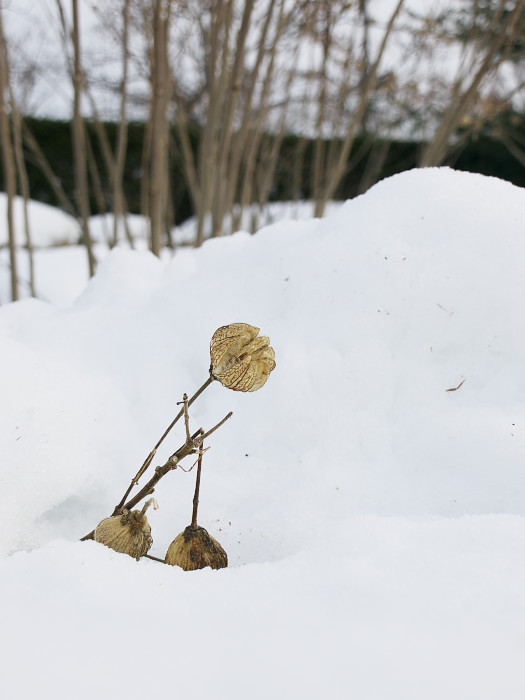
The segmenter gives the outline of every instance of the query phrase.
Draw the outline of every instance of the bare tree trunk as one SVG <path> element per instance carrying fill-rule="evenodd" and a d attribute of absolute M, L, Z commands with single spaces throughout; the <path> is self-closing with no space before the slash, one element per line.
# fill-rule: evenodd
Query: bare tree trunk
<path fill-rule="evenodd" d="M 0 133 L 2 149 L 2 160 L 7 198 L 7 218 L 11 276 L 11 298 L 13 302 L 19 299 L 18 282 L 16 235 L 13 210 L 16 193 L 16 167 L 11 138 L 11 132 L 8 109 L 9 77 L 8 69 L 7 48 L 4 35 L 2 10 L 0 7 Z"/>
<path fill-rule="evenodd" d="M 358 106 L 350 124 L 336 160 L 328 175 L 322 198 L 316 205 L 315 216 L 322 216 L 327 203 L 333 197 L 338 186 L 346 171 L 348 157 L 360 126 L 368 108 L 369 103 L 376 86 L 379 69 L 385 50 L 393 30 L 397 18 L 404 4 L 404 0 L 398 0 L 385 29 L 374 63 L 369 70 L 365 85 L 362 88 Z"/>
<path fill-rule="evenodd" d="M 219 130 L 221 125 L 220 118 L 229 78 L 228 67 L 231 61 L 229 42 L 233 19 L 233 0 L 219 0 L 211 5 L 211 18 L 209 35 L 203 37 L 203 43 L 208 45 L 207 80 L 208 104 L 205 124 L 201 134 L 199 153 L 200 208 L 197 217 L 196 246 L 201 245 L 204 239 L 204 230 L 207 219 L 211 214 L 214 198 L 213 184 L 218 163 Z"/>
<path fill-rule="evenodd" d="M 30 187 L 24 158 L 22 128 L 22 118 L 15 101 L 13 90 L 11 89 L 10 93 L 14 141 L 14 151 L 19 184 L 23 205 L 23 218 L 27 252 L 29 264 L 29 284 L 32 297 L 36 297 L 35 276 L 34 253 L 29 215 Z"/>
<path fill-rule="evenodd" d="M 368 11 L 368 0 L 359 0 L 358 10 L 362 26 L 362 40 L 361 63 L 361 76 L 360 85 L 361 83 L 362 97 L 366 87 L 371 64 L 370 59 L 370 28 L 371 20 Z M 364 132 L 367 133 L 367 116 L 369 111 L 368 107 L 369 103 L 367 103 L 367 108 L 362 120 L 362 127 Z"/>
<path fill-rule="evenodd" d="M 448 106 L 442 118 L 440 125 L 431 142 L 423 153 L 420 162 L 420 167 L 429 167 L 439 165 L 444 161 L 449 149 L 449 140 L 457 128 L 462 118 L 472 104 L 481 85 L 488 76 L 494 73 L 502 61 L 503 57 L 501 51 L 505 43 L 512 40 L 516 32 L 517 24 L 525 8 L 525 0 L 519 0 L 504 22 L 503 26 L 499 26 L 504 11 L 507 5 L 506 0 L 500 0 L 487 34 L 493 37 L 469 82 L 462 75 L 456 79 Z"/>
<path fill-rule="evenodd" d="M 267 126 L 273 77 L 275 72 L 275 59 L 283 32 L 292 15 L 293 8 L 283 0 L 268 0 L 267 4 L 258 3 L 262 11 L 259 16 L 255 16 L 256 0 L 237 3 L 232 0 L 218 0 L 210 5 L 210 19 L 201 23 L 202 41 L 206 54 L 206 92 L 208 104 L 200 142 L 196 172 L 199 185 L 191 187 L 198 197 L 196 245 L 200 245 L 204 238 L 206 224 L 211 219 L 211 236 L 223 235 L 227 215 L 233 215 L 234 226 L 241 221 L 243 206 L 250 198 L 253 185 L 248 181 L 254 178 L 262 130 Z M 247 66 L 247 53 L 249 46 L 255 49 Z M 187 142 L 183 147 L 186 161 L 193 165 L 186 155 L 189 151 Z M 237 209 L 234 204 L 240 196 L 241 207 Z"/>
<path fill-rule="evenodd" d="M 318 7 L 318 11 L 321 15 L 322 27 L 322 63 L 320 69 L 319 92 L 317 100 L 316 138 L 314 145 L 312 176 L 312 196 L 315 203 L 314 211 L 316 216 L 321 215 L 318 211 L 324 207 L 324 176 L 326 172 L 326 142 L 325 125 L 327 106 L 328 63 L 332 46 L 332 40 L 333 18 L 331 10 L 331 0 L 324 0 Z"/>
<path fill-rule="evenodd" d="M 218 165 L 215 176 L 214 191 L 212 210 L 213 234 L 217 236 L 222 235 L 224 218 L 226 211 L 230 207 L 226 204 L 227 198 L 228 179 L 232 174 L 228 172 L 228 163 L 234 128 L 234 116 L 236 112 L 240 97 L 242 77 L 245 69 L 245 58 L 246 44 L 255 0 L 245 0 L 241 24 L 235 40 L 235 48 L 234 61 L 229 82 L 226 86 L 226 91 L 222 99 L 221 129 L 218 147 Z"/>
<path fill-rule="evenodd" d="M 525 150 L 523 149 L 510 138 L 503 130 L 498 130 L 498 138 L 507 149 L 512 156 L 525 168 Z"/>
<path fill-rule="evenodd" d="M 271 145 L 266 151 L 266 163 L 259 169 L 258 186 L 258 202 L 261 210 L 265 208 L 268 203 L 280 151 L 285 132 L 285 124 L 283 119 L 280 129 L 277 134 L 273 135 Z"/>
<path fill-rule="evenodd" d="M 253 207 L 250 228 L 252 233 L 256 231 L 259 223 L 260 215 L 268 202 L 280 152 L 286 129 L 286 116 L 289 100 L 288 97 L 282 105 L 279 125 L 273 134 L 265 134 L 264 129 L 265 120 L 269 110 L 269 88 L 272 82 L 275 56 L 273 52 L 272 55 L 263 90 L 262 103 L 259 120 L 254 122 L 254 132 L 249 144 L 245 160 L 245 168 L 244 179 L 240 201 L 240 217 L 245 206 L 252 203 L 256 196 L 258 203 L 258 213 Z M 291 84 L 295 73 L 290 70 L 285 88 L 285 94 L 289 96 L 291 92 Z"/>
<path fill-rule="evenodd" d="M 87 170 L 87 157 L 85 127 L 81 112 L 81 99 L 84 81 L 81 64 L 79 25 L 78 0 L 72 0 L 73 20 L 72 36 L 74 52 L 74 63 L 73 76 L 74 94 L 73 117 L 73 145 L 75 180 L 75 196 L 79 214 L 83 240 L 87 252 L 89 271 L 90 276 L 94 275 L 96 264 L 89 228 L 89 194 Z"/>
<path fill-rule="evenodd" d="M 376 183 L 384 166 L 390 147 L 390 142 L 386 139 L 377 144 L 372 144 L 370 150 L 363 175 L 359 184 L 358 190 L 358 194 L 363 194 Z"/>
<path fill-rule="evenodd" d="M 59 178 L 54 171 L 27 124 L 23 121 L 22 125 L 24 142 L 33 155 L 39 167 L 44 175 L 54 194 L 60 207 L 73 217 L 77 218 L 74 205 L 69 199 L 61 183 Z"/>
<path fill-rule="evenodd" d="M 107 211 L 106 200 L 104 194 L 101 178 L 96 157 L 88 134 L 86 134 L 86 151 L 88 171 L 92 187 L 92 191 L 101 220 L 101 225 L 106 243 L 110 247 L 111 241 L 111 237 L 106 217 Z"/>
<path fill-rule="evenodd" d="M 142 149 L 141 170 L 140 208 L 140 213 L 144 218 L 149 219 L 150 215 L 150 169 L 153 133 L 151 118 L 145 123 L 143 145 Z"/>
<path fill-rule="evenodd" d="M 232 230 L 238 230 L 242 220 L 244 208 L 251 203 L 255 185 L 257 165 L 257 156 L 270 109 L 271 90 L 275 74 L 276 50 L 288 19 L 284 11 L 285 3 L 281 0 L 278 5 L 271 0 L 259 39 L 258 53 L 248 81 L 249 87 L 243 101 L 244 108 L 240 118 L 240 124 L 231 143 L 228 165 L 228 177 L 224 180 L 229 184 L 223 195 L 223 218 L 227 212 L 232 212 Z M 259 75 L 263 73 L 265 75 L 262 86 L 258 91 L 258 106 L 256 109 L 253 103 Z M 275 30 L 268 40 L 269 29 L 276 10 L 277 20 Z M 239 200 L 239 205 L 236 210 L 234 206 L 241 177 L 242 172 L 242 184 Z M 268 65 L 263 64 L 266 53 L 269 53 Z M 295 74 L 290 70 L 289 76 Z M 267 42 L 271 48 L 266 47 Z"/>
<path fill-rule="evenodd" d="M 127 221 L 124 194 L 123 181 L 127 144 L 127 100 L 128 78 L 129 52 L 128 40 L 129 34 L 129 10 L 130 0 L 124 0 L 123 13 L 122 44 L 122 76 L 120 94 L 120 115 L 116 149 L 115 165 L 113 179 L 113 197 L 114 215 L 113 246 L 118 243 L 118 226 L 121 218 L 130 247 L 134 247 L 133 241 Z"/>
<path fill-rule="evenodd" d="M 98 112 L 97 106 L 89 89 L 88 86 L 84 85 L 84 92 L 90 104 L 92 116 L 92 120 L 106 170 L 113 191 L 114 189 L 117 175 L 116 170 L 116 161 L 111 149 L 111 145 L 103 123 Z M 89 170 L 92 174 L 95 172 L 95 187 L 99 186 L 99 192 L 103 191 L 101 179 L 99 173 L 100 172 L 93 153 L 88 157 Z M 102 200 L 103 202 L 105 197 L 100 198 L 99 193 L 96 194 L 98 200 L 99 210 L 101 213 L 106 211 L 106 205 L 100 206 Z M 125 210 L 127 205 L 124 194 L 121 188 L 122 209 Z M 126 219 L 123 220 L 126 222 L 125 228 L 128 239 L 130 239 Z M 108 245 L 113 245 L 112 237 L 107 237 Z M 93 162 L 95 165 L 95 171 L 93 169 Z"/>
<path fill-rule="evenodd" d="M 175 93 L 175 97 L 177 108 L 177 134 L 179 138 L 183 161 L 184 172 L 189 193 L 195 212 L 199 212 L 200 206 L 201 194 L 196 161 L 194 155 L 190 140 L 189 119 L 186 108 L 182 99 Z"/>
<path fill-rule="evenodd" d="M 303 171 L 305 150 L 306 152 L 307 141 L 304 137 L 300 137 L 297 144 L 293 161 L 292 189 L 293 195 L 293 200 L 297 208 L 297 206 L 301 198 L 302 193 Z"/>
<path fill-rule="evenodd" d="M 161 253 L 163 237 L 167 228 L 168 194 L 169 181 L 168 174 L 169 132 L 168 110 L 169 98 L 169 76 L 168 43 L 171 9 L 171 0 L 155 0 L 154 11 L 154 44 L 152 82 L 152 94 L 151 117 L 152 128 L 150 182 L 150 203 L 149 210 L 151 226 L 151 239 L 150 243 L 152 252 L 157 255 Z"/>

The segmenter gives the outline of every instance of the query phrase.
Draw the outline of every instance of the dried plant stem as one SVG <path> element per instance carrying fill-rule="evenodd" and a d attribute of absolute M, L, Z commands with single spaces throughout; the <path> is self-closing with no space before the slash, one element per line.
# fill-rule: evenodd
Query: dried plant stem
<path fill-rule="evenodd" d="M 149 507 L 153 504 L 155 510 L 159 509 L 158 508 L 158 505 L 155 499 L 151 498 L 144 504 L 142 509 L 141 511 L 141 515 L 144 516 Z"/>
<path fill-rule="evenodd" d="M 202 427 L 192 435 L 187 438 L 185 442 L 167 461 L 164 465 L 156 467 L 154 475 L 142 489 L 131 499 L 122 505 L 122 510 L 125 509 L 131 510 L 133 507 L 147 496 L 153 493 L 156 486 L 160 479 L 170 471 L 176 469 L 182 459 L 192 454 L 196 454 L 201 452 L 203 440 L 213 433 L 220 427 L 233 415 L 231 411 L 216 426 L 204 433 Z M 82 541 L 89 540 L 94 538 L 94 530 L 80 539 Z"/>
<path fill-rule="evenodd" d="M 199 453 L 197 469 L 196 481 L 193 502 L 192 518 L 190 527 L 193 529 L 197 529 L 198 525 L 197 522 L 197 518 L 199 499 L 200 486 L 203 454 L 204 454 L 203 444 L 201 444 L 201 449 Z"/>
<path fill-rule="evenodd" d="M 143 558 L 147 558 L 161 563 L 165 563 L 165 561 L 164 560 L 149 554 L 145 554 L 144 556 L 143 554 Z"/>
<path fill-rule="evenodd" d="M 211 374 L 205 382 L 189 400 L 185 394 L 183 407 L 164 432 L 147 457 L 127 489 L 119 503 L 115 507 L 112 516 L 116 515 L 121 512 L 128 497 L 134 486 L 137 485 L 141 477 L 151 464 L 159 447 L 175 425 L 183 415 L 187 414 L 187 409 L 215 379 Z M 189 434 L 187 429 L 187 440 Z"/>

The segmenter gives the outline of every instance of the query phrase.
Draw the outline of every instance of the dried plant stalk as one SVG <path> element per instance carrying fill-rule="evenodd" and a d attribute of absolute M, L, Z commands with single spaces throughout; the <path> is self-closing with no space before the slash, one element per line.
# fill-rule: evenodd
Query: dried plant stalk
<path fill-rule="evenodd" d="M 112 539 L 110 535 L 102 535 L 107 527 L 117 524 L 129 528 L 135 525 L 133 513 L 129 513 L 130 509 L 153 492 L 159 480 L 170 471 L 176 469 L 182 459 L 191 454 L 199 453 L 202 458 L 202 441 L 221 426 L 232 414 L 230 413 L 212 429 L 206 432 L 201 429 L 190 435 L 188 408 L 214 380 L 218 380 L 226 387 L 237 391 L 252 392 L 262 387 L 275 367 L 275 354 L 268 337 L 258 336 L 259 328 L 243 323 L 233 323 L 219 328 L 213 335 L 210 346 L 211 363 L 209 377 L 189 400 L 185 393 L 182 408 L 159 439 L 131 482 L 120 501 L 115 507 L 111 517 L 102 521 L 97 528 L 81 538 L 82 541 L 97 538 L 96 530 L 100 537 Z M 184 416 L 186 435 L 186 441 L 168 460 L 163 466 L 156 467 L 154 475 L 136 495 L 128 500 L 132 490 L 152 463 L 158 448 L 182 416 Z M 143 556 L 149 548 L 142 551 L 145 545 L 141 544 L 136 550 L 141 552 L 138 556 Z M 196 518 L 194 514 L 190 528 L 197 531 Z M 198 484 L 196 495 L 198 503 Z"/>
<path fill-rule="evenodd" d="M 167 551 L 165 560 L 167 564 L 179 566 L 185 571 L 201 569 L 207 567 L 218 569 L 227 567 L 228 563 L 227 554 L 219 543 L 203 528 L 197 525 L 197 519 L 203 455 L 205 451 L 202 446 L 199 454 L 193 505 L 191 526 L 189 526 L 173 540 Z"/>

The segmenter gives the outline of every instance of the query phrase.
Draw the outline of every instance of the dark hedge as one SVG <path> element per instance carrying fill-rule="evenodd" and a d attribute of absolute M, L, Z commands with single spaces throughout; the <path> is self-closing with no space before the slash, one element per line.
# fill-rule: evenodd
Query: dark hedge
<path fill-rule="evenodd" d="M 361 137 L 357 139 L 349 159 L 349 168 L 336 193 L 336 199 L 350 198 L 360 193 L 364 175 L 376 154 L 385 156 L 374 176 L 375 181 L 414 167 L 423 144 L 411 141 L 391 141 L 387 143 L 381 140 Z M 445 164 L 461 170 L 499 177 L 520 186 L 525 186 L 525 169 L 493 134 L 498 131 L 489 129 L 486 134 L 470 139 L 456 152 L 452 152 Z M 74 202 L 74 182 L 70 123 L 66 122 L 26 118 L 25 122 L 35 137 L 70 200 Z M 314 144 L 309 141 L 304 149 L 299 193 L 292 192 L 293 172 L 297 156 L 298 136 L 288 135 L 283 141 L 270 198 L 274 201 L 292 199 L 296 194 L 303 199 L 311 198 L 310 175 Z M 125 172 L 125 191 L 129 210 L 133 213 L 140 212 L 140 198 L 144 128 L 143 123 L 130 123 L 128 133 L 128 142 Z M 171 191 L 175 221 L 179 223 L 192 215 L 192 205 L 184 180 L 181 156 L 177 143 L 177 133 L 174 127 L 171 142 Z M 26 159 L 32 198 L 57 206 L 53 191 L 31 153 L 27 150 Z M 87 122 L 87 133 L 97 163 L 102 186 L 106 211 L 112 210 L 112 197 L 110 184 L 93 123 Z M 117 123 L 105 123 L 104 128 L 113 150 L 117 134 Z M 195 128 L 191 135 L 193 147 L 197 148 L 199 131 Z M 92 213 L 99 213 L 99 205 L 93 196 L 91 203 Z M 525 140 L 525 129 L 519 122 L 520 137 Z M 0 188 L 3 189 L 3 175 L 0 170 Z"/>

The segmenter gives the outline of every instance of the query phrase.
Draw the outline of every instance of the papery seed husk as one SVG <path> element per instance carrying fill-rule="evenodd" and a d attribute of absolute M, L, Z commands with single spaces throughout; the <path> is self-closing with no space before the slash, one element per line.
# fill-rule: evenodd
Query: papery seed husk
<path fill-rule="evenodd" d="M 213 371 L 219 373 L 226 371 L 232 363 L 237 361 L 239 355 L 245 346 L 249 344 L 258 334 L 260 329 L 245 323 L 234 323 L 218 328 L 213 335 L 210 346 L 210 352 Z"/>
<path fill-rule="evenodd" d="M 257 358 L 262 351 L 264 351 L 264 348 L 269 347 L 270 343 L 269 337 L 263 336 L 258 336 L 242 348 L 242 355 L 249 355 L 253 357 L 253 358 Z"/>
<path fill-rule="evenodd" d="M 96 526 L 94 539 L 118 552 L 127 554 L 138 560 L 148 552 L 152 545 L 151 528 L 144 512 L 139 510 L 125 511 L 122 515 L 105 518 Z"/>
<path fill-rule="evenodd" d="M 251 363 L 251 358 L 249 357 L 238 362 L 226 370 L 215 375 L 222 384 L 228 388 L 239 391 L 249 391 L 255 380 L 257 371 L 256 366 Z"/>
<path fill-rule="evenodd" d="M 260 329 L 244 323 L 236 323 L 221 327 L 213 335 L 210 347 L 211 364 L 210 373 L 226 387 L 236 391 L 249 392 L 255 391 L 262 387 L 275 367 L 275 353 L 270 344 L 270 339 L 265 336 L 256 337 Z"/>
<path fill-rule="evenodd" d="M 265 357 L 258 361 L 257 366 L 257 376 L 254 382 L 251 387 L 248 391 L 252 392 L 257 390 L 263 386 L 266 382 L 268 378 L 270 373 L 275 369 L 276 365 L 275 361 L 270 357 Z M 267 348 L 271 350 L 273 354 L 273 348 Z"/>
<path fill-rule="evenodd" d="M 170 545 L 166 554 L 165 561 L 168 564 L 181 567 L 185 571 L 197 570 L 207 567 L 218 569 L 227 567 L 228 563 L 227 554 L 220 544 L 202 526 L 195 527 L 189 526 L 176 537 Z"/>

